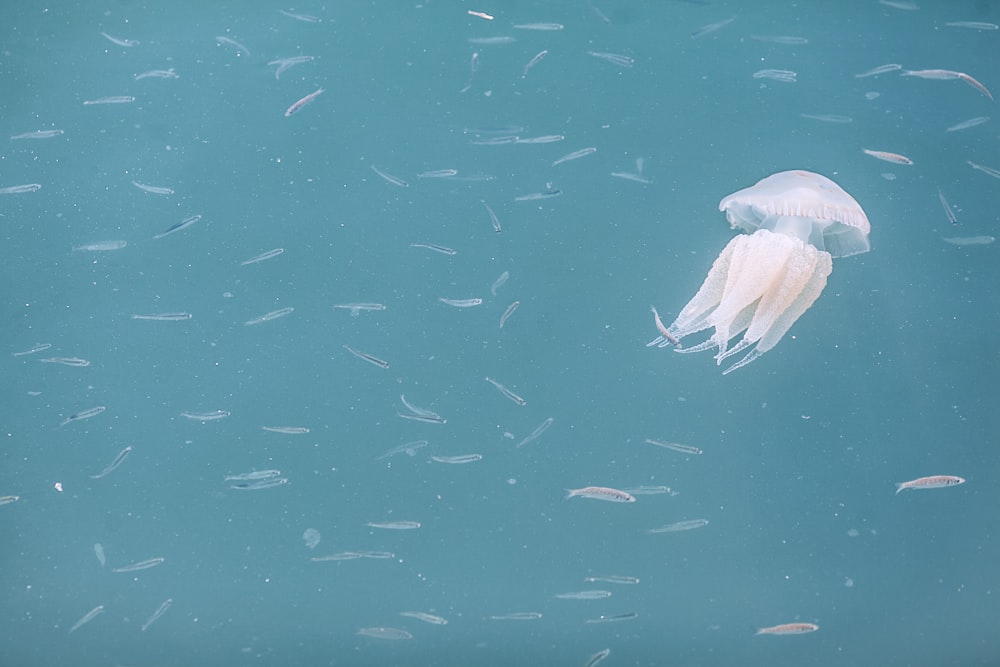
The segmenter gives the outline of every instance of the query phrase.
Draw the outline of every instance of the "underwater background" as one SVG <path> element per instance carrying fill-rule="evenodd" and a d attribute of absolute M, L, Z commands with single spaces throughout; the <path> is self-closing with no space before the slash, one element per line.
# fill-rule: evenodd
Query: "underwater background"
<path fill-rule="evenodd" d="M 2 328 L 0 497 L 0 665 L 590 665 L 1000 666 L 1000 572 L 997 249 L 1000 137 L 992 99 L 965 81 L 900 76 L 905 69 L 963 72 L 999 94 L 1000 6 L 994 2 L 705 2 L 612 0 L 480 3 L 429 1 L 287 5 L 259 2 L 18 3 L 5 9 L 0 60 L 0 202 Z M 733 232 L 718 209 L 720 198 L 790 168 L 821 172 L 853 195 L 871 219 L 871 252 L 837 260 L 823 294 L 770 353 L 724 378 L 710 353 L 685 355 L 654 346 L 653 303 L 668 324 L 695 293 Z M 895 484 L 932 474 L 963 477 L 955 488 L 895 491 Z M 634 504 L 564 496 L 588 485 L 635 492 Z M 754 634 L 788 622 L 819 626 L 801 637 Z M 912 166 L 878 161 L 862 148 L 906 155 Z M 753 76 L 766 68 L 796 73 L 793 82 Z M 647 438 L 695 449 L 678 451 L 646 443 Z M 904 68 L 858 78 L 885 63 Z M 483 300 L 458 308 L 440 300 Z"/>

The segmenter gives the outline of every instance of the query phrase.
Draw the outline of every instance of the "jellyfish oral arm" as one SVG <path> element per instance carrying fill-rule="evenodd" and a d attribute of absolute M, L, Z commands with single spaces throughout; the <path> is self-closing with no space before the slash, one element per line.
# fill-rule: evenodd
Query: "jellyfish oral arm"
<path fill-rule="evenodd" d="M 712 336 L 700 344 L 676 351 L 691 352 L 717 349 L 716 359 L 718 363 L 744 350 L 750 350 L 743 358 L 724 372 L 728 373 L 750 363 L 775 346 L 792 325 L 812 304 L 821 293 L 832 268 L 831 255 L 795 237 L 760 229 L 752 234 L 734 237 L 719 255 L 698 293 L 684 308 L 668 330 L 677 340 L 706 329 L 714 329 Z M 730 349 L 728 342 L 741 334 L 742 338 Z"/>

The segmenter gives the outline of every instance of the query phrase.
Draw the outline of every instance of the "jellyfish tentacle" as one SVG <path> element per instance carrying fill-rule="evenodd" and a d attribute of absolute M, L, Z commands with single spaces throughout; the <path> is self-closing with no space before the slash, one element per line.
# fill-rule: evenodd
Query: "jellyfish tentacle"
<path fill-rule="evenodd" d="M 832 258 L 830 254 L 824 251 L 817 251 L 816 264 L 814 269 L 804 287 L 792 303 L 788 305 L 782 313 L 761 337 L 757 348 L 762 354 L 773 348 L 794 323 L 816 300 L 822 292 L 832 271 Z"/>
<path fill-rule="evenodd" d="M 806 285 L 815 268 L 820 252 L 810 245 L 798 241 L 796 249 L 788 259 L 777 282 L 776 287 L 765 294 L 755 314 L 755 319 L 746 332 L 746 337 L 756 343 L 774 324 L 780 317 L 789 304 L 797 299 Z"/>
<path fill-rule="evenodd" d="M 716 356 L 717 365 L 721 365 L 724 360 L 739 353 L 747 348 L 755 345 L 757 341 L 748 339 L 746 336 L 737 343 L 737 344 L 730 348 L 726 352 Z"/>
<path fill-rule="evenodd" d="M 726 353 L 730 341 L 734 339 L 746 330 L 753 320 L 754 314 L 758 301 L 754 301 L 741 310 L 735 317 L 731 318 L 727 321 L 716 326 L 716 330 L 712 337 L 719 351 L 716 357 Z"/>
<path fill-rule="evenodd" d="M 675 348 L 675 352 L 687 354 L 704 351 L 716 348 L 717 346 L 715 342 L 712 338 L 710 338 L 694 346 L 688 347 Z"/>
<path fill-rule="evenodd" d="M 750 236 L 737 237 L 739 243 L 733 257 L 728 282 L 731 287 L 723 297 L 722 302 L 709 318 L 715 329 L 714 337 L 719 347 L 720 355 L 725 353 L 729 340 L 738 335 L 753 322 L 760 301 L 775 288 L 775 282 L 781 278 L 790 259 L 803 244 L 797 239 L 765 230 L 759 230 Z"/>
<path fill-rule="evenodd" d="M 668 328 L 671 334 L 679 338 L 712 327 L 706 321 L 708 317 L 721 301 L 730 267 L 730 260 L 737 241 L 741 237 L 735 237 L 726 246 L 715 260 L 704 282 L 696 294 L 680 312 L 675 320 Z"/>
<path fill-rule="evenodd" d="M 738 362 L 729 367 L 722 372 L 722 375 L 726 375 L 742 367 L 747 365 L 764 354 L 756 347 Z"/>

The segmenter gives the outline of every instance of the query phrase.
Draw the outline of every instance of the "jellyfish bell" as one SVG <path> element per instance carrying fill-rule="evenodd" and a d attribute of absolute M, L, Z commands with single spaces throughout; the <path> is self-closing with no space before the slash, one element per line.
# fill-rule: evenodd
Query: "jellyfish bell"
<path fill-rule="evenodd" d="M 708 329 L 714 330 L 710 338 L 692 347 L 676 348 L 677 352 L 695 352 L 716 349 L 717 364 L 734 355 L 749 349 L 743 358 L 725 370 L 725 374 L 751 363 L 776 345 L 792 325 L 820 295 L 832 270 L 832 258 L 868 252 L 870 224 L 860 205 L 832 180 L 815 173 L 797 170 L 777 173 L 724 198 L 718 207 L 725 213 L 732 228 L 747 232 L 731 240 L 716 259 L 700 289 L 668 328 L 669 334 L 679 341 L 686 336 Z M 742 338 L 730 348 L 730 341 L 741 334 Z"/>
<path fill-rule="evenodd" d="M 844 257 L 869 251 L 870 224 L 865 213 L 855 199 L 834 182 L 822 175 L 807 171 L 798 170 L 777 173 L 763 179 L 753 186 L 741 190 L 723 198 L 718 209 L 725 212 L 732 228 L 752 233 L 760 229 L 796 236 L 819 250 L 825 250 L 833 257 Z"/>

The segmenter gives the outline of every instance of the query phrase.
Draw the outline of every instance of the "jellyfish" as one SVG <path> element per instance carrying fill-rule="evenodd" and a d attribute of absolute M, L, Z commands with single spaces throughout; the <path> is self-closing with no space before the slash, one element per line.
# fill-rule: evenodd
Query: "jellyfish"
<path fill-rule="evenodd" d="M 717 364 L 748 349 L 744 357 L 723 371 L 725 375 L 752 362 L 776 345 L 793 324 L 818 299 L 832 270 L 832 257 L 843 257 L 868 252 L 870 223 L 860 205 L 836 183 L 819 174 L 798 170 L 776 173 L 721 200 L 719 210 L 724 211 L 732 228 L 747 232 L 732 239 L 716 259 L 700 289 L 667 329 L 660 346 L 673 342 L 678 352 L 716 351 Z M 709 339 L 691 347 L 681 347 L 681 338 L 708 329 L 714 330 Z M 730 347 L 731 341 L 742 333 L 742 337 Z"/>

